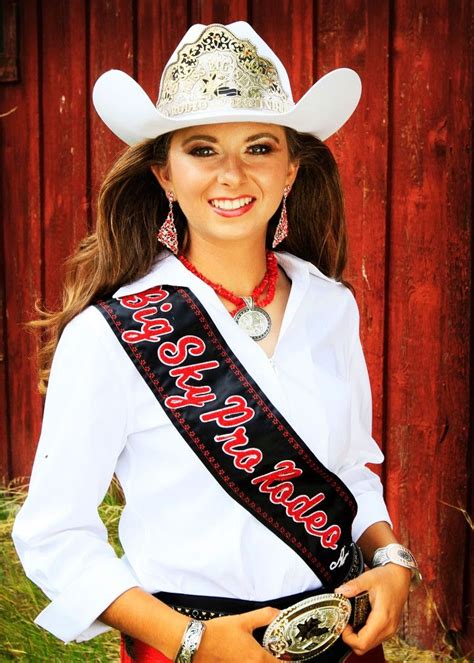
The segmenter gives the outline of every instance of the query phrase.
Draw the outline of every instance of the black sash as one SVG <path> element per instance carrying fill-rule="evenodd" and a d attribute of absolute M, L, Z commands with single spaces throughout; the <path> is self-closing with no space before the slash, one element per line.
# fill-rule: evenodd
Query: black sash
<path fill-rule="evenodd" d="M 187 287 L 157 286 L 143 292 L 98 302 L 96 306 L 102 314 L 176 429 L 226 492 L 300 556 L 329 590 L 338 586 L 348 574 L 352 560 L 351 526 L 357 511 L 355 499 L 345 484 L 318 461 L 313 453 L 268 399 L 232 352 L 199 301 Z"/>

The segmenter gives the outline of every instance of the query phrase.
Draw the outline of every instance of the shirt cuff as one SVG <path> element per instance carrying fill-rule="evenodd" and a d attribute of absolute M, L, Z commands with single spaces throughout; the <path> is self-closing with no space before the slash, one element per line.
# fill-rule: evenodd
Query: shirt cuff
<path fill-rule="evenodd" d="M 78 642 L 86 641 L 113 628 L 96 618 L 119 596 L 130 588 L 139 586 L 137 579 L 125 561 L 119 558 L 107 558 L 86 569 L 35 618 L 34 623 L 42 627 L 67 644 L 74 639 Z"/>
<path fill-rule="evenodd" d="M 392 528 L 393 525 L 382 495 L 377 489 L 363 493 L 356 497 L 358 507 L 358 511 L 352 525 L 352 535 L 353 541 L 357 542 L 366 529 L 376 522 L 383 521 L 387 522 Z"/>

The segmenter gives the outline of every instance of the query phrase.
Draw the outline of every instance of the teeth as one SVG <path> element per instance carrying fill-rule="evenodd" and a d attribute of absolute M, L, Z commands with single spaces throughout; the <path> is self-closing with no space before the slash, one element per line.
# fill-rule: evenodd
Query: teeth
<path fill-rule="evenodd" d="M 232 210 L 233 209 L 237 209 L 245 205 L 246 205 L 252 201 L 252 197 L 246 197 L 233 200 L 211 200 L 211 204 L 215 207 L 222 209 Z"/>

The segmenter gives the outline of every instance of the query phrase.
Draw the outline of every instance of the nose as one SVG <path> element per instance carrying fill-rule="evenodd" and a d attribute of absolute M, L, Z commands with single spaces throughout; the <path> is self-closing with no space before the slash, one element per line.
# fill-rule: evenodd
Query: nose
<path fill-rule="evenodd" d="M 244 165 L 239 157 L 230 155 L 223 160 L 217 177 L 218 183 L 224 185 L 235 188 L 241 185 L 245 178 L 245 173 L 243 167 Z"/>

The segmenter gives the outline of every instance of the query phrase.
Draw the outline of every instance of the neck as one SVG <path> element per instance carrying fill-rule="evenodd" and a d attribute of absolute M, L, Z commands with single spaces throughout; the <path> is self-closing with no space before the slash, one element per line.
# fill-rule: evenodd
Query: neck
<path fill-rule="evenodd" d="M 186 254 L 189 261 L 208 279 L 214 283 L 218 283 L 238 296 L 250 296 L 255 287 L 260 283 L 266 273 L 266 251 L 264 243 L 242 246 L 241 242 L 236 243 L 228 242 L 218 246 L 208 243 L 193 242 Z"/>

